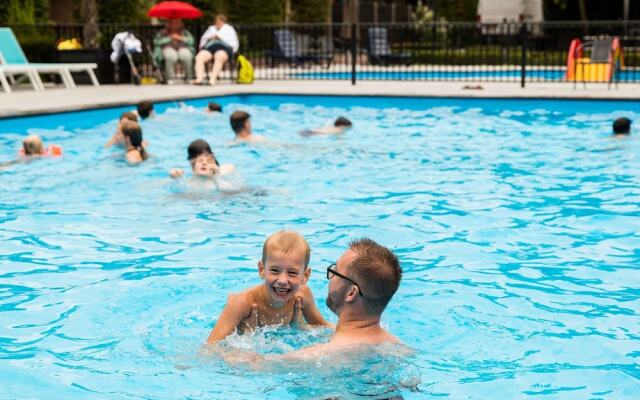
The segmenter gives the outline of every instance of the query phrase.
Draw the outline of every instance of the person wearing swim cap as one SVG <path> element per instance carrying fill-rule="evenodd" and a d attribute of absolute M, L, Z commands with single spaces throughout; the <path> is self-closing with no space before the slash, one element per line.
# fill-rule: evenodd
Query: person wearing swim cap
<path fill-rule="evenodd" d="M 187 158 L 191 165 L 193 176 L 198 178 L 213 179 L 218 176 L 224 175 L 233 172 L 236 167 L 232 164 L 224 164 L 220 165 L 209 144 L 204 139 L 196 139 L 190 143 L 187 150 L 188 154 Z M 174 168 L 169 171 L 169 175 L 173 178 L 179 178 L 184 176 L 184 170 L 178 168 Z"/>

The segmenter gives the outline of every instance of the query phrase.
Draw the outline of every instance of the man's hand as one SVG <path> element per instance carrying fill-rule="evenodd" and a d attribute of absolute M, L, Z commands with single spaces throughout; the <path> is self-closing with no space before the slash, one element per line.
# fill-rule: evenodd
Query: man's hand
<path fill-rule="evenodd" d="M 302 301 L 300 297 L 296 297 L 294 305 L 294 311 L 292 320 L 291 324 L 299 329 L 304 330 L 308 330 L 309 326 L 306 321 L 303 314 Z"/>

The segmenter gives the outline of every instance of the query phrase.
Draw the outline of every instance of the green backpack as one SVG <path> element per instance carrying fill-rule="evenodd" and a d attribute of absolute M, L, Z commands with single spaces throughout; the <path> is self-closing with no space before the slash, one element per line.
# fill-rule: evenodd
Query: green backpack
<path fill-rule="evenodd" d="M 239 55 L 237 59 L 238 65 L 238 70 L 236 83 L 240 84 L 249 84 L 253 83 L 254 79 L 254 73 L 253 66 L 245 56 Z"/>

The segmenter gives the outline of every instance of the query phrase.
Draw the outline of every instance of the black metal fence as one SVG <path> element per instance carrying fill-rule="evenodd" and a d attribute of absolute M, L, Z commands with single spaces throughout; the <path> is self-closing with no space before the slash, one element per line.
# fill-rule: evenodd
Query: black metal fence
<path fill-rule="evenodd" d="M 410 23 L 321 24 L 235 25 L 240 39 L 240 52 L 253 63 L 256 79 L 273 80 L 311 79 L 338 80 L 409 80 L 414 81 L 525 82 L 567 81 L 566 70 L 569 45 L 574 38 L 585 40 L 615 36 L 619 37 L 623 48 L 624 63 L 617 77 L 620 83 L 636 83 L 640 81 L 640 21 L 605 21 L 588 23 L 574 22 L 512 23 L 490 24 L 466 23 L 433 23 L 418 25 Z M 13 26 L 14 30 L 32 61 L 56 61 L 61 53 L 53 50 L 56 42 L 73 37 L 82 39 L 82 25 L 46 25 L 42 26 Z M 121 24 L 104 24 L 99 26 L 102 58 L 98 59 L 104 81 L 109 75 L 108 54 L 111 50 L 111 40 L 116 33 L 125 30 L 131 31 L 146 44 L 151 44 L 154 35 L 162 26 Z M 140 61 L 144 73 L 151 74 L 151 52 L 145 51 Z M 208 26 L 200 24 L 188 24 L 187 28 L 197 39 Z"/>

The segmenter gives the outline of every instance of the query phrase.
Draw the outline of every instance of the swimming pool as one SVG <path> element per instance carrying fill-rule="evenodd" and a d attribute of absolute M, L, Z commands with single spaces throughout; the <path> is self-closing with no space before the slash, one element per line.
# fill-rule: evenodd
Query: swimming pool
<path fill-rule="evenodd" d="M 452 70 L 450 66 L 444 66 L 440 69 L 436 67 L 428 70 L 413 69 L 400 66 L 395 69 L 389 70 L 372 70 L 356 71 L 356 80 L 442 80 L 465 81 L 473 80 L 492 81 L 519 81 L 521 77 L 521 72 L 519 68 L 485 70 L 484 68 L 477 68 L 473 66 L 461 67 L 457 70 Z M 546 68 L 526 69 L 526 81 L 565 81 L 565 68 Z M 331 72 L 297 72 L 293 75 L 298 78 L 313 79 L 325 79 L 350 80 L 352 76 L 350 71 L 333 71 Z M 634 70 L 622 70 L 618 81 L 623 82 L 637 80 L 638 72 Z"/>
<path fill-rule="evenodd" d="M 638 327 L 640 323 L 639 251 L 640 149 L 637 134 L 627 141 L 609 138 L 611 120 L 622 115 L 638 121 L 640 106 L 633 102 L 284 96 L 249 95 L 220 97 L 225 115 L 213 117 L 200 112 L 209 99 L 159 105 L 157 119 L 142 122 L 152 159 L 138 167 L 128 167 L 111 152 L 100 148 L 114 130 L 116 118 L 126 107 L 0 121 L 0 162 L 13 157 L 25 132 L 33 132 L 65 148 L 65 159 L 45 159 L 0 171 L 0 397 L 5 398 L 268 398 L 373 398 L 399 394 L 407 398 L 571 398 L 636 399 L 640 383 Z M 322 270 L 341 254 L 349 237 L 368 236 L 396 250 L 406 271 L 400 288 L 384 315 L 383 325 L 417 351 L 407 359 L 328 360 L 282 369 L 255 371 L 199 356 L 197 351 L 224 305 L 228 293 L 258 283 L 256 265 L 265 236 L 281 228 L 294 228 L 306 236 L 312 248 L 310 285 L 324 317 L 335 320 L 325 305 L 327 283 Z M 188 168 L 185 146 L 197 136 L 209 141 L 221 161 L 235 163 L 247 189 L 238 194 L 192 192 L 166 179 L 169 167 Z M 328 331 L 295 332 L 286 328 L 230 339 L 234 345 L 275 353 L 328 339 Z M 229 147 L 228 114 L 241 107 L 251 113 L 254 130 L 277 144 L 263 147 Z M 302 128 L 322 125 L 339 115 L 349 116 L 355 127 L 344 136 L 303 138 L 295 133 Z"/>

